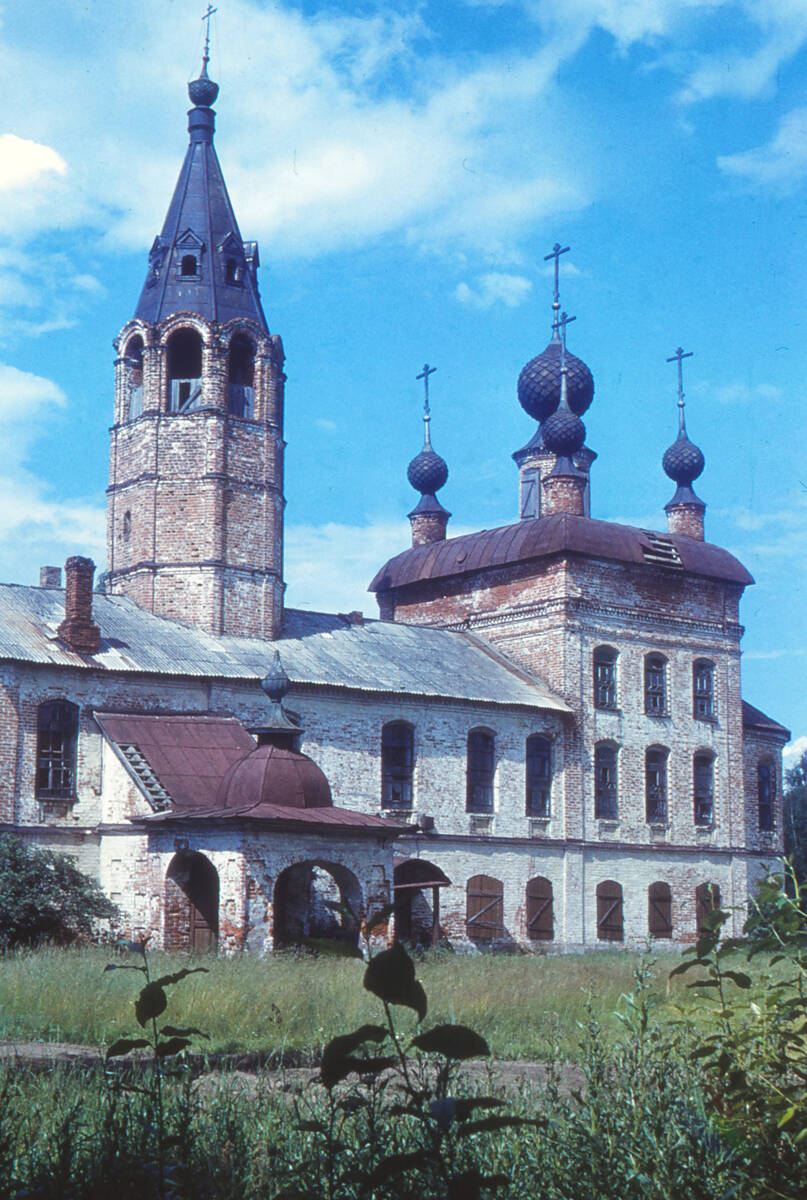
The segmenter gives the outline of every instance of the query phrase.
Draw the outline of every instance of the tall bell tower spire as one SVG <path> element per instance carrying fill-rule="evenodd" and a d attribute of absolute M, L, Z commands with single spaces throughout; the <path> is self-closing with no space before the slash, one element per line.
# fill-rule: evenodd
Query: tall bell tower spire
<path fill-rule="evenodd" d="M 201 72 L 189 85 L 188 147 L 162 229 L 151 248 L 146 279 L 133 317 L 116 340 L 116 388 L 108 496 L 108 590 L 129 596 L 146 609 L 220 634 L 274 638 L 282 619 L 283 469 L 283 349 L 279 336 L 270 334 L 258 292 L 258 244 L 242 239 L 214 146 L 216 83 L 209 77 L 209 20 L 215 10 L 210 5 Z"/>

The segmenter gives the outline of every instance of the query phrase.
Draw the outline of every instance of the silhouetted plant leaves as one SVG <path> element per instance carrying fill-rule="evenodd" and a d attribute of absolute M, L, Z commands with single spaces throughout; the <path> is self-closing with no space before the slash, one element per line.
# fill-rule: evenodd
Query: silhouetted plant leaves
<path fill-rule="evenodd" d="M 111 1044 L 106 1051 L 106 1059 L 124 1055 L 135 1049 L 143 1049 L 148 1048 L 150 1044 L 148 1040 L 144 1038 L 120 1038 Z"/>
<path fill-rule="evenodd" d="M 409 1170 L 415 1169 L 422 1170 L 424 1166 L 424 1157 L 422 1152 L 397 1153 L 388 1156 L 380 1161 L 370 1174 L 367 1181 L 370 1187 L 375 1187 Z"/>
<path fill-rule="evenodd" d="M 337 1036 L 328 1043 L 323 1052 L 320 1069 L 320 1080 L 325 1088 L 330 1088 L 354 1071 L 361 1071 L 364 1060 L 355 1057 L 353 1052 L 362 1045 L 371 1042 L 376 1044 L 387 1038 L 387 1031 L 383 1026 L 367 1024 L 350 1034 Z"/>
<path fill-rule="evenodd" d="M 198 1036 L 209 1040 L 209 1035 L 194 1027 L 175 1027 L 171 1025 L 163 1025 L 160 1031 L 162 1035 L 168 1036 L 183 1037 Z"/>
<path fill-rule="evenodd" d="M 401 945 L 397 944 L 390 949 L 382 952 L 370 960 L 364 975 L 364 987 L 385 1003 L 409 1007 L 417 1013 L 420 1020 L 424 1020 L 427 1010 L 427 997 L 422 987 L 415 977 L 415 969 L 412 961 Z"/>
<path fill-rule="evenodd" d="M 209 973 L 209 969 L 205 967 L 196 967 L 194 968 L 184 968 L 174 973 L 163 976 L 153 982 L 155 986 L 165 987 L 176 983 L 191 975 L 199 973 Z"/>
<path fill-rule="evenodd" d="M 135 1015 L 139 1024 L 144 1027 L 148 1021 L 162 1014 L 167 1006 L 167 998 L 160 981 L 154 981 L 146 985 L 141 991 L 135 1003 Z"/>
<path fill-rule="evenodd" d="M 477 1121 L 471 1121 L 461 1126 L 458 1131 L 458 1136 L 469 1135 L 484 1132 L 494 1132 L 499 1130 L 526 1126 L 539 1127 L 541 1122 L 534 1118 L 527 1118 L 515 1116 L 490 1116 Z"/>
<path fill-rule="evenodd" d="M 415 1037 L 412 1041 L 413 1046 L 426 1052 L 440 1054 L 449 1059 L 458 1060 L 489 1056 L 490 1050 L 486 1040 L 475 1031 L 463 1025 L 446 1024 L 437 1026 Z"/>
<path fill-rule="evenodd" d="M 160 1058 L 169 1057 L 174 1055 L 185 1049 L 190 1043 L 190 1038 L 172 1037 L 165 1041 L 159 1040 L 156 1046 L 155 1053 Z"/>

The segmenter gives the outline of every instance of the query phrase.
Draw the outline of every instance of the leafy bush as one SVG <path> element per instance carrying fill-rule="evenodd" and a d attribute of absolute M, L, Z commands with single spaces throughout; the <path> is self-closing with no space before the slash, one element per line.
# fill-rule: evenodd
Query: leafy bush
<path fill-rule="evenodd" d="M 101 891 L 95 882 L 79 870 L 68 856 L 27 844 L 17 837 L 3 834 L 0 838 L 0 951 L 50 942 L 63 945 L 92 935 L 96 921 L 103 918 L 112 919 L 117 915 L 117 908 Z"/>

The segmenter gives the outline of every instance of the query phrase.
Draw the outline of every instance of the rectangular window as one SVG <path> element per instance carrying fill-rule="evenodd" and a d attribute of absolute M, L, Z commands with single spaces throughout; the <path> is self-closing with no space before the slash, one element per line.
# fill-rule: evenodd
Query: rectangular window
<path fill-rule="evenodd" d="M 662 657 L 653 655 L 645 658 L 645 711 L 647 715 L 656 716 L 664 716 L 667 712 L 666 679 L 666 662 Z"/>
<path fill-rule="evenodd" d="M 488 813 L 493 811 L 494 803 L 493 789 L 495 744 L 493 736 L 482 730 L 474 730 L 468 735 L 467 758 L 467 775 L 466 806 L 468 812 Z"/>
<path fill-rule="evenodd" d="M 758 817 L 760 830 L 769 831 L 775 829 L 774 812 L 775 782 L 775 769 L 773 763 L 765 761 L 758 764 Z"/>
<path fill-rule="evenodd" d="M 711 756 L 704 754 L 695 756 L 693 773 L 694 779 L 694 820 L 696 825 L 708 826 L 712 824 L 714 811 L 714 763 Z"/>
<path fill-rule="evenodd" d="M 600 709 L 615 710 L 617 706 L 617 678 L 616 669 L 617 652 L 609 647 L 601 647 L 594 651 L 594 706 Z"/>
<path fill-rule="evenodd" d="M 664 823 L 667 819 L 667 753 L 665 749 L 651 749 L 646 752 L 646 820 L 651 823 Z"/>
<path fill-rule="evenodd" d="M 595 749 L 595 818 L 615 820 L 618 815 L 618 764 L 616 747 L 607 745 L 598 745 Z"/>
<path fill-rule="evenodd" d="M 58 700 L 44 703 L 38 709 L 36 792 L 38 799 L 69 799 L 75 795 L 75 777 L 78 722 L 78 708 L 67 701 Z"/>
<path fill-rule="evenodd" d="M 537 735 L 527 738 L 526 757 L 526 815 L 536 817 L 550 817 L 551 770 L 551 745 L 548 739 Z"/>
<path fill-rule="evenodd" d="M 693 714 L 696 719 L 707 720 L 713 720 L 715 715 L 714 692 L 714 668 L 712 663 L 705 661 L 699 661 L 694 664 L 693 671 Z"/>

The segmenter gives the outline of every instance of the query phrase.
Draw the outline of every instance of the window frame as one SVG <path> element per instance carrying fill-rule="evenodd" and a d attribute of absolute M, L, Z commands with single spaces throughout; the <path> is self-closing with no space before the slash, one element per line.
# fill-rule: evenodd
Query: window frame
<path fill-rule="evenodd" d="M 493 814 L 495 798 L 496 740 L 495 736 L 489 729 L 477 727 L 468 732 L 466 746 L 466 812 L 471 813 Z M 483 799 L 478 799 L 478 793 L 483 793 Z M 483 748 L 482 738 L 486 740 Z"/>
<path fill-rule="evenodd" d="M 550 818 L 552 813 L 551 799 L 553 774 L 552 765 L 552 740 L 544 734 L 537 733 L 527 736 L 525 747 L 525 812 L 528 817 L 541 818 Z M 545 764 L 545 771 L 536 771 L 532 769 L 536 763 Z M 536 791 L 543 793 L 536 804 L 533 796 Z"/>
<path fill-rule="evenodd" d="M 602 645 L 595 648 L 592 655 L 593 673 L 593 691 L 594 707 L 601 711 L 618 711 L 618 670 L 617 665 L 620 651 L 609 645 Z"/>
<path fill-rule="evenodd" d="M 693 717 L 697 720 L 714 722 L 716 718 L 715 685 L 715 663 L 710 659 L 700 658 L 693 661 L 692 686 Z"/>
<path fill-rule="evenodd" d="M 603 741 L 596 744 L 594 750 L 594 811 L 595 819 L 606 820 L 618 820 L 619 808 L 619 746 L 611 741 Z M 605 754 L 612 754 L 613 762 L 603 763 L 602 759 Z M 609 785 L 606 773 L 613 769 L 613 781 Z M 602 802 L 607 795 L 609 802 Z"/>
<path fill-rule="evenodd" d="M 668 660 L 660 653 L 654 652 L 645 656 L 644 661 L 644 710 L 646 715 L 656 718 L 667 717 L 669 713 L 667 677 Z"/>
<path fill-rule="evenodd" d="M 757 762 L 757 805 L 758 827 L 761 832 L 769 832 L 774 831 L 776 827 L 775 808 L 777 796 L 777 780 L 776 765 L 772 757 L 764 757 Z M 763 795 L 763 771 L 767 776 L 766 795 Z"/>
<path fill-rule="evenodd" d="M 384 723 L 381 732 L 381 808 L 399 811 L 411 811 L 414 806 L 414 783 L 415 749 L 414 727 L 403 719 Z M 406 734 L 397 742 L 392 739 L 399 731 Z M 400 790 L 401 802 L 395 802 L 396 788 Z M 394 761 L 396 757 L 401 761 Z"/>
<path fill-rule="evenodd" d="M 693 754 L 693 813 L 694 825 L 702 827 L 708 827 L 714 825 L 715 801 L 715 756 L 712 751 L 700 750 Z M 708 766 L 708 787 L 704 794 L 700 794 L 699 779 L 699 766 L 702 784 L 704 778 L 703 767 Z"/>
<path fill-rule="evenodd" d="M 645 750 L 645 818 L 647 824 L 667 824 L 669 811 L 669 789 L 668 776 L 669 748 L 659 745 L 652 745 Z M 651 772 L 656 774 L 656 783 L 651 782 L 652 777 Z M 651 763 L 651 757 L 657 761 Z"/>
<path fill-rule="evenodd" d="M 77 705 L 63 697 L 55 697 L 39 704 L 37 711 L 37 731 L 35 793 L 37 800 L 45 802 L 75 800 L 77 796 L 78 739 L 80 710 Z M 54 784 L 54 777 L 59 781 Z"/>

